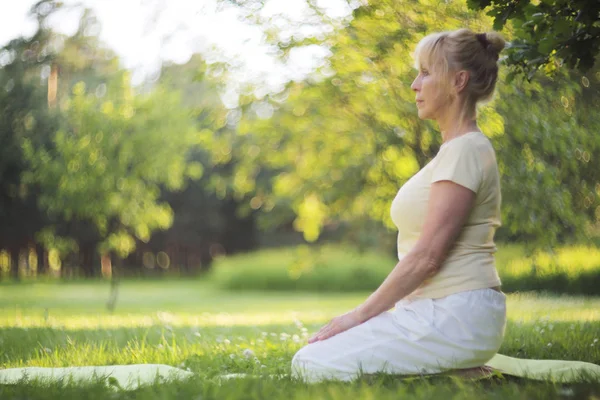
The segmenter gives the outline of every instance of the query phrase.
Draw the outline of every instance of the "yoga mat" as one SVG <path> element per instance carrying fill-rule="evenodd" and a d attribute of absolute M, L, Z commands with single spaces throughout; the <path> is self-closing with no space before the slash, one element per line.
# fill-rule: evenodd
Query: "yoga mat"
<path fill-rule="evenodd" d="M 502 374 L 530 379 L 565 383 L 576 382 L 583 379 L 600 381 L 600 366 L 592 363 L 578 361 L 552 360 L 521 359 L 497 354 L 485 364 Z"/>
<path fill-rule="evenodd" d="M 71 379 L 75 382 L 91 382 L 102 380 L 118 388 L 125 390 L 134 390 L 143 385 L 155 383 L 158 377 L 167 380 L 181 380 L 195 376 L 191 372 L 166 365 L 156 364 L 137 364 L 133 365 L 94 366 L 58 368 L 26 367 L 0 370 L 0 384 L 16 384 L 25 379 L 47 382 L 67 381 Z M 530 379 L 564 383 L 572 383 L 584 380 L 588 381 L 593 380 L 600 381 L 600 366 L 592 363 L 577 361 L 521 359 L 498 354 L 485 364 L 501 374 Z M 249 378 L 253 376 L 243 373 L 221 375 L 217 378 L 224 380 Z M 283 378 L 284 376 L 278 375 L 271 378 Z"/>

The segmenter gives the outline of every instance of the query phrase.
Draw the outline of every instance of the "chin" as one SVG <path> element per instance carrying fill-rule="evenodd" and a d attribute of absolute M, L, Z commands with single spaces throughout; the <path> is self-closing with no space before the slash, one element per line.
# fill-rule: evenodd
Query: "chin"
<path fill-rule="evenodd" d="M 430 115 L 426 112 L 423 110 L 418 110 L 418 115 L 419 119 L 423 120 L 432 119 Z"/>

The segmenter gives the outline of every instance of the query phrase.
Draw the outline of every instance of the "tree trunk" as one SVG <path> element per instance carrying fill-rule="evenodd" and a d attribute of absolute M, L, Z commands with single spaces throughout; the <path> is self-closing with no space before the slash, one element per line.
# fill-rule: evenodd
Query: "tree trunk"
<path fill-rule="evenodd" d="M 19 248 L 15 246 L 10 248 L 10 275 L 11 279 L 15 281 L 19 281 L 20 279 L 19 268 Z"/>
<path fill-rule="evenodd" d="M 49 276 L 50 273 L 48 260 L 47 253 L 44 248 L 44 247 L 36 243 L 35 245 L 37 260 L 37 267 L 38 275 L 44 275 Z"/>
<path fill-rule="evenodd" d="M 107 310 L 111 313 L 113 313 L 116 307 L 117 302 L 118 298 L 119 286 L 118 274 L 121 272 L 120 270 L 124 261 L 117 255 L 115 264 L 112 269 L 111 274 L 110 294 L 107 303 Z"/>
<path fill-rule="evenodd" d="M 96 276 L 96 271 L 94 267 L 94 246 L 87 244 L 82 247 L 82 260 L 81 267 L 83 270 L 85 278 L 92 278 Z"/>
<path fill-rule="evenodd" d="M 10 250 L 10 278 L 15 281 L 19 281 L 20 280 L 19 269 L 19 248 L 17 247 L 11 247 Z"/>

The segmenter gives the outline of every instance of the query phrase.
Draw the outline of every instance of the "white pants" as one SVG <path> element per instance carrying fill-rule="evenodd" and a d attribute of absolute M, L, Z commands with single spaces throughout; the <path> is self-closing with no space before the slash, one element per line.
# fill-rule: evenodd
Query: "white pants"
<path fill-rule="evenodd" d="M 325 340 L 309 344 L 298 351 L 292 361 L 292 375 L 311 383 L 327 379 L 347 381 L 357 378 L 361 373 L 371 374 L 380 372 L 401 375 L 438 373 L 450 369 L 460 369 L 482 366 L 496 354 L 502 343 L 506 322 L 506 295 L 493 289 L 481 289 L 454 294 L 440 299 L 405 299 L 398 302 L 394 310 L 383 313 L 349 330 Z"/>

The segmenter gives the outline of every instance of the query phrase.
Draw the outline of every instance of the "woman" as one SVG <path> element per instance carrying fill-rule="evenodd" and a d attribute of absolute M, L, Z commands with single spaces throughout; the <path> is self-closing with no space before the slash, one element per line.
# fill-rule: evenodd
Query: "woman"
<path fill-rule="evenodd" d="M 476 105 L 492 97 L 497 79 L 499 54 L 506 42 L 496 33 L 476 34 L 466 29 L 428 35 L 417 46 L 415 56 L 418 75 L 411 86 L 416 95 L 416 105 L 420 119 L 433 119 L 439 124 L 443 142 L 436 157 L 403 185 L 392 203 L 391 216 L 398 229 L 398 263 L 378 289 L 356 309 L 335 318 L 309 339 L 309 343 L 293 357 L 292 370 L 295 376 L 313 382 L 325 379 L 350 380 L 360 375 L 381 372 L 393 374 L 432 374 L 452 370 L 465 372 L 482 371 L 481 367 L 497 353 L 503 339 L 506 321 L 505 295 L 500 291 L 500 281 L 494 263 L 494 232 L 500 224 L 500 183 L 494 148 L 476 124 Z"/>

